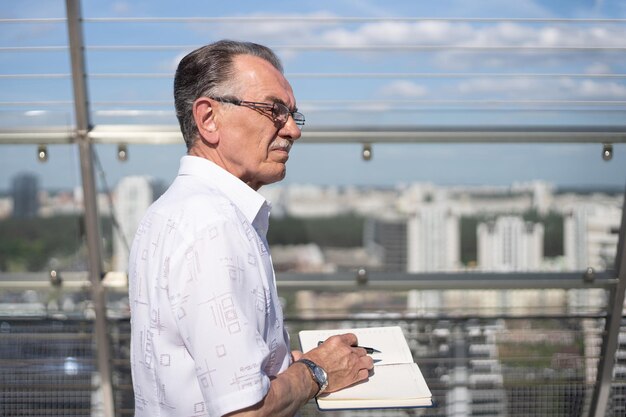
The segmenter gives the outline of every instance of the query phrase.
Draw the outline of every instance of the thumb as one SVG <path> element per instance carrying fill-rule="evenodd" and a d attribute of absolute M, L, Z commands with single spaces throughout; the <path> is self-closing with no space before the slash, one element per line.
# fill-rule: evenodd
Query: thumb
<path fill-rule="evenodd" d="M 295 350 L 291 352 L 293 362 L 294 362 L 302 358 L 303 357 L 303 353 L 301 351 Z"/>

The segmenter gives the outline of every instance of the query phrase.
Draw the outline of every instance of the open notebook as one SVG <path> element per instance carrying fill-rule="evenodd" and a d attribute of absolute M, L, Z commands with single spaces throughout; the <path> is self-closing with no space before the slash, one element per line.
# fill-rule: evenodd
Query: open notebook
<path fill-rule="evenodd" d="M 371 355 L 375 361 L 373 373 L 366 381 L 336 392 L 320 395 L 317 399 L 318 407 L 323 410 L 340 409 L 415 407 L 427 407 L 432 406 L 432 395 L 417 364 L 413 362 L 413 358 L 401 328 L 397 326 L 381 327 L 350 329 L 318 330 L 307 330 L 299 332 L 300 343 L 303 353 L 318 346 L 319 342 L 337 334 L 352 333 L 356 334 L 360 346 L 372 347 L 380 351 Z"/>

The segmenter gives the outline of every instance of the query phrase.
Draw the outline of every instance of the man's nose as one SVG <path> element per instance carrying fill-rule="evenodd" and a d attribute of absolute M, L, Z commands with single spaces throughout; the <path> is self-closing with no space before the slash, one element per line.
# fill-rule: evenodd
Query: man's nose
<path fill-rule="evenodd" d="M 286 123 L 283 126 L 279 132 L 279 135 L 283 137 L 289 138 L 294 141 L 300 138 L 302 132 L 301 127 L 303 126 L 298 126 L 293 117 L 289 116 Z"/>

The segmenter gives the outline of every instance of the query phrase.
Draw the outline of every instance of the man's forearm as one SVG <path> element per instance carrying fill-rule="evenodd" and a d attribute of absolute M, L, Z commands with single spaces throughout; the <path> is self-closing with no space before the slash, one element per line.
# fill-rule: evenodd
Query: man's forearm
<path fill-rule="evenodd" d="M 302 405 L 303 405 L 317 393 L 319 388 L 307 366 L 296 361 L 305 357 L 320 366 L 326 371 L 328 384 L 325 392 L 333 392 L 367 379 L 369 375 L 369 370 L 373 368 L 373 361 L 371 357 L 366 355 L 365 349 L 356 346 L 358 341 L 354 334 L 349 333 L 330 337 L 319 346 L 304 354 L 297 351 L 292 352 L 294 363 L 284 372 L 278 375 L 271 383 L 269 392 L 262 401 L 248 408 L 229 414 L 229 416 L 246 417 L 270 416 L 275 417 L 292 417 Z"/>
<path fill-rule="evenodd" d="M 228 414 L 229 417 L 291 417 L 310 399 L 317 393 L 318 387 L 306 366 L 298 363 L 295 363 L 271 381 L 270 389 L 264 399 L 251 407 Z"/>

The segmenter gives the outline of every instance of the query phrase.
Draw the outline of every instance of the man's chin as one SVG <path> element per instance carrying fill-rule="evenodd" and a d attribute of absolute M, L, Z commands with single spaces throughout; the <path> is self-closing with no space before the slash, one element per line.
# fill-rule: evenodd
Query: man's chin
<path fill-rule="evenodd" d="M 271 171 L 267 171 L 263 173 L 258 175 L 256 178 L 259 187 L 263 185 L 267 185 L 278 182 L 284 179 L 286 175 L 286 167 L 284 163 L 277 163 L 271 165 L 281 165 L 279 166 L 272 166 Z"/>
<path fill-rule="evenodd" d="M 284 164 L 288 161 L 289 157 L 289 153 L 285 151 L 275 150 L 270 153 L 270 160 L 277 163 L 281 163 Z"/>
<path fill-rule="evenodd" d="M 286 167 L 283 163 L 283 166 L 281 170 L 277 171 L 275 175 L 273 176 L 274 180 L 274 181 L 271 182 L 277 182 L 283 180 L 286 176 Z"/>
<path fill-rule="evenodd" d="M 274 176 L 274 181 L 272 182 L 277 182 L 283 180 L 286 176 L 286 167 L 283 163 L 282 169 L 277 171 L 275 175 Z"/>

